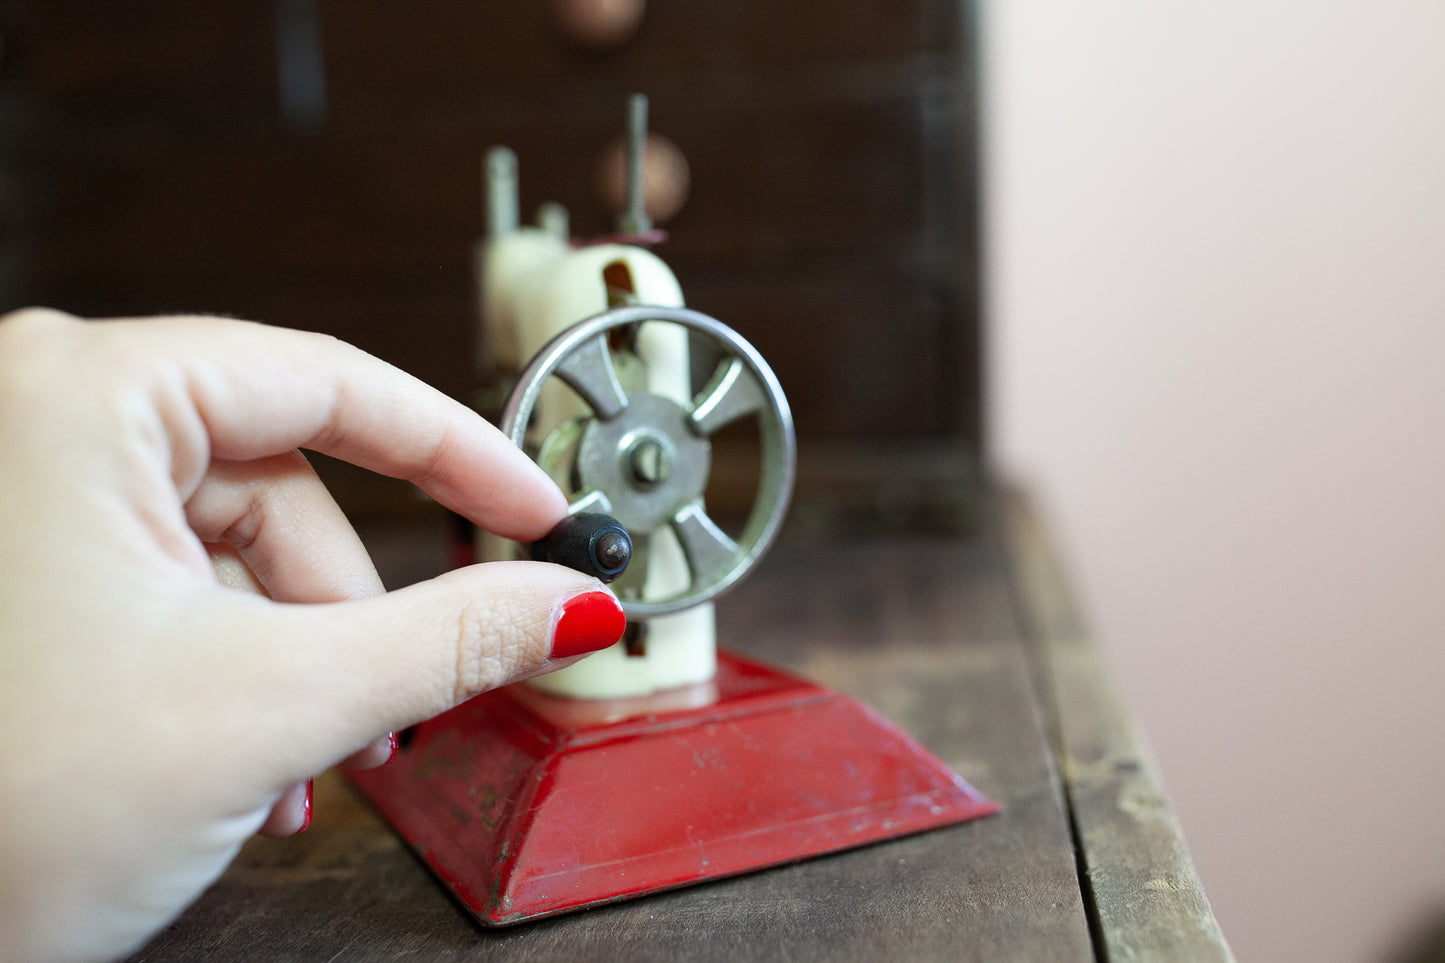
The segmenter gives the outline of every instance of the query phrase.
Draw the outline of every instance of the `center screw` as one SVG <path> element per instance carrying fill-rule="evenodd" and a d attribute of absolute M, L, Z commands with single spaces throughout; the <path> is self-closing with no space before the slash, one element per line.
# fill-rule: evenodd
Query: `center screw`
<path fill-rule="evenodd" d="M 638 442 L 630 449 L 629 464 L 633 480 L 641 487 L 652 488 L 664 482 L 671 476 L 673 468 L 672 453 L 666 445 L 657 439 L 648 438 Z"/>

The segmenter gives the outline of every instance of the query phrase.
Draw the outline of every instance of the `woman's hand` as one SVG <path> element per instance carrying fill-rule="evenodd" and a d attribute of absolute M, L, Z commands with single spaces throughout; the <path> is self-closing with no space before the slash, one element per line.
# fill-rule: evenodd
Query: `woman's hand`
<path fill-rule="evenodd" d="M 208 317 L 82 322 L 52 311 L 25 311 L 0 320 L 0 727 L 9 742 L 0 770 L 0 959 L 99 959 L 131 949 L 172 918 L 222 871 L 243 841 L 261 828 L 280 834 L 301 828 L 307 778 L 344 758 L 365 766 L 387 758 L 386 734 L 435 715 L 481 691 L 566 664 L 566 658 L 615 643 L 624 626 L 620 609 L 599 583 L 561 567 L 527 562 L 476 565 L 384 596 L 365 549 L 297 449 L 316 450 L 416 484 L 438 501 L 495 533 L 521 540 L 538 539 L 567 513 L 564 497 L 552 482 L 496 430 L 464 407 L 381 361 L 327 337 Z"/>

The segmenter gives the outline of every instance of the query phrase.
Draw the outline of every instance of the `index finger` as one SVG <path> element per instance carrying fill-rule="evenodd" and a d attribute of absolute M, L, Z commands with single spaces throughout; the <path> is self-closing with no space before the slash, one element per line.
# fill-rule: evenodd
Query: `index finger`
<path fill-rule="evenodd" d="M 173 444 L 201 457 L 202 467 L 212 459 L 249 460 L 300 448 L 321 452 L 385 475 L 411 481 L 439 502 L 500 535 L 525 540 L 539 538 L 567 513 L 566 499 L 553 481 L 499 431 L 472 410 L 403 371 L 348 344 L 324 335 L 218 318 L 186 317 L 106 322 L 98 327 L 139 340 L 149 359 L 161 361 L 168 377 L 157 382 L 157 391 L 183 391 L 190 405 L 158 405 Z"/>

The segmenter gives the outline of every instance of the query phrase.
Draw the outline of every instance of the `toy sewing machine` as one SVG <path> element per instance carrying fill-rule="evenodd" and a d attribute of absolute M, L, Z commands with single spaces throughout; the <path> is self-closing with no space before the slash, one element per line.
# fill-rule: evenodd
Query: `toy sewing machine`
<path fill-rule="evenodd" d="M 997 808 L 915 742 L 863 705 L 826 688 L 716 648 L 712 602 L 760 561 L 780 530 L 794 482 L 795 446 L 791 413 L 779 382 L 758 351 L 723 323 L 684 307 L 680 285 L 661 259 L 636 243 L 571 243 L 555 209 L 540 227 L 519 227 L 515 156 L 501 148 L 487 157 L 489 233 L 479 252 L 484 321 L 495 361 L 516 363 L 517 379 L 501 415 L 501 428 L 562 486 L 578 519 L 589 519 L 570 563 L 610 579 L 630 622 L 622 642 L 550 675 L 485 694 L 414 729 L 390 765 L 352 777 L 443 882 L 484 925 L 507 925 L 781 864 L 987 815 Z M 716 431 L 741 419 L 757 422 L 761 470 L 752 510 L 736 538 L 710 517 L 703 499 Z M 629 135 L 629 189 L 622 238 L 653 238 L 642 207 L 641 176 L 646 102 L 634 98 Z M 690 345 L 703 345 L 720 360 L 701 387 L 690 384 Z M 519 547 L 484 537 L 484 555 L 516 558 Z M 628 564 L 619 527 L 631 540 Z"/>

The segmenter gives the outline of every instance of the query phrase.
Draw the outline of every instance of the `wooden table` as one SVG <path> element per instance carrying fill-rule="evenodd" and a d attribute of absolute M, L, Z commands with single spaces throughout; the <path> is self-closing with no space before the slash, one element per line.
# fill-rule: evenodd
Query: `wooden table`
<path fill-rule="evenodd" d="M 790 532 L 748 581 L 719 605 L 719 636 L 730 648 L 786 667 L 872 704 L 1004 807 L 1001 815 L 786 867 L 503 930 L 485 930 L 472 922 L 368 805 L 334 772 L 317 781 L 313 828 L 295 840 L 253 840 L 214 887 L 133 959 L 138 960 L 619 960 L 905 960 L 909 961 L 1121 959 L 1230 960 L 1166 798 L 1098 668 L 1037 524 L 1022 498 L 1000 498 L 984 530 L 973 536 L 871 535 L 847 539 Z M 446 553 L 440 524 L 417 522 L 363 530 L 389 586 L 414 581 L 442 568 Z"/>

